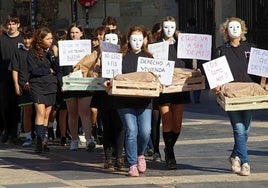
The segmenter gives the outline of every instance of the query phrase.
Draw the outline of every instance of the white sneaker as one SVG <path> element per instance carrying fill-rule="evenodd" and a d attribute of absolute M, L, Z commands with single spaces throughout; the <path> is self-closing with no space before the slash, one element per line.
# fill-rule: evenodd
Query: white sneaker
<path fill-rule="evenodd" d="M 241 162 L 238 156 L 237 156 L 234 158 L 233 159 L 230 155 L 229 160 L 230 164 L 231 162 L 231 170 L 234 174 L 235 173 L 239 174 L 241 171 Z"/>
<path fill-rule="evenodd" d="M 78 141 L 76 140 L 71 140 L 70 149 L 71 151 L 75 151 L 78 150 Z"/>
<path fill-rule="evenodd" d="M 95 142 L 93 138 L 89 138 L 88 140 L 87 138 L 86 145 L 86 150 L 89 151 L 93 150 L 96 146 Z"/>
<path fill-rule="evenodd" d="M 241 168 L 241 170 L 240 175 L 243 176 L 249 176 L 250 174 L 250 167 L 248 163 L 244 163 Z"/>
<path fill-rule="evenodd" d="M 86 143 L 85 135 L 79 135 L 79 139 L 80 143 Z"/>

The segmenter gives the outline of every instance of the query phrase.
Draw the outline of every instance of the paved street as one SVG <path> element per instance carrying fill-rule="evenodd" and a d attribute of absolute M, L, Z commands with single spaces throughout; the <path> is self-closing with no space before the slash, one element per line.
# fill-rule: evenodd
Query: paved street
<path fill-rule="evenodd" d="M 146 187 L 150 188 L 157 187 L 170 188 L 174 187 L 185 188 L 223 188 L 227 187 L 260 188 L 268 187 L 268 110 L 262 110 L 254 111 L 254 116 L 251 133 L 248 145 L 251 164 L 251 175 L 247 177 L 243 177 L 230 173 L 230 165 L 228 160 L 233 144 L 232 132 L 229 121 L 225 113 L 216 103 L 214 94 L 207 90 L 202 91 L 201 104 L 192 104 L 186 105 L 184 115 L 182 132 L 176 144 L 176 150 L 177 170 L 166 170 L 164 162 L 159 163 L 153 162 L 151 157 L 147 157 L 147 162 L 148 170 L 139 177 L 135 178 L 126 177 L 127 167 L 124 172 L 111 171 L 103 169 L 103 159 L 104 157 L 102 147 L 98 146 L 94 151 L 90 152 L 85 151 L 82 146 L 78 151 L 69 151 L 69 148 L 60 146 L 56 143 L 50 143 L 50 153 L 34 154 L 33 148 L 22 148 L 24 147 L 5 144 L 0 144 L 0 187 L 15 188 L 35 188 L 52 187 L 56 188 L 71 187 Z M 160 143 L 162 158 L 164 158 L 163 149 L 164 145 L 162 137 Z"/>

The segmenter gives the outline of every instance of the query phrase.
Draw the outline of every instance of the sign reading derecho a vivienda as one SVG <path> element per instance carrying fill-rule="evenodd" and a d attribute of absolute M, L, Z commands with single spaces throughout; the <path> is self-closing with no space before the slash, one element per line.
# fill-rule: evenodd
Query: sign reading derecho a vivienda
<path fill-rule="evenodd" d="M 165 41 L 164 42 L 160 42 L 151 44 L 148 45 L 148 49 L 151 54 L 152 52 L 152 54 L 154 58 L 155 59 L 168 60 L 169 46 L 169 42 Z"/>
<path fill-rule="evenodd" d="M 178 38 L 177 58 L 192 59 L 207 60 L 211 60 L 212 37 L 211 35 L 197 34 L 183 33 L 179 33 Z"/>
<path fill-rule="evenodd" d="M 59 46 L 59 58 L 60 66 L 64 66 L 73 65 L 77 64 L 84 56 L 91 53 L 91 40 L 63 40 L 65 41 L 60 41 L 58 42 Z"/>
<path fill-rule="evenodd" d="M 220 57 L 211 61 L 204 63 L 203 66 L 205 72 L 210 88 L 211 89 L 212 89 L 223 84 L 228 83 L 234 80 L 226 58 L 227 57 L 224 56 Z"/>
<path fill-rule="evenodd" d="M 255 48 L 252 47 L 250 51 L 250 56 L 249 56 L 249 52 L 245 52 L 245 56 L 248 57 L 248 56 L 250 57 L 249 59 L 248 70 L 248 74 L 256 75 L 268 78 L 268 50 L 266 50 Z"/>
<path fill-rule="evenodd" d="M 122 55 L 121 53 L 105 52 L 103 50 L 102 55 L 102 77 L 105 78 L 112 78 L 119 74 L 122 74 Z"/>
<path fill-rule="evenodd" d="M 150 58 L 140 57 L 138 59 L 137 72 L 153 72 L 159 79 L 162 85 L 171 85 L 173 76 L 175 62 L 174 61 L 162 60 Z"/>

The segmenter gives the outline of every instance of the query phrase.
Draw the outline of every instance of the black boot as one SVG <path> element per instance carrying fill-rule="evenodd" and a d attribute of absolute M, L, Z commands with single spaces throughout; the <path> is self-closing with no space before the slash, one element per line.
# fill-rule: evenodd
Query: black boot
<path fill-rule="evenodd" d="M 40 137 L 38 136 L 37 136 L 35 148 L 35 153 L 42 153 L 42 141 Z"/>
<path fill-rule="evenodd" d="M 37 136 L 37 138 L 35 152 L 37 153 L 41 153 L 42 151 L 46 152 L 49 151 L 49 147 L 48 149 L 47 144 L 48 143 L 44 142 L 45 138 L 46 130 L 47 132 L 47 127 L 43 125 L 37 125 L 36 124 L 35 129 Z"/>
<path fill-rule="evenodd" d="M 174 152 L 174 144 L 173 133 L 171 132 L 163 132 L 163 137 L 165 144 L 165 148 L 164 150 L 165 154 L 165 158 L 166 164 L 168 169 L 176 169 L 176 162 Z"/>

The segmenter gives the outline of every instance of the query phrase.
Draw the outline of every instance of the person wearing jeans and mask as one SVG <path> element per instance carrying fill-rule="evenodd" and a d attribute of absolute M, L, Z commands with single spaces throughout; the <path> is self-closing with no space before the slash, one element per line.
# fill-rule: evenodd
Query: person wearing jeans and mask
<path fill-rule="evenodd" d="M 125 138 L 125 142 L 126 156 L 130 167 L 129 169 L 128 176 L 135 177 L 139 176 L 139 173 L 144 173 L 146 170 L 146 163 L 144 153 L 148 144 L 150 138 L 151 126 L 152 102 L 152 98 L 134 97 L 114 97 L 114 104 L 118 110 L 119 115 L 125 128 L 126 133 Z M 146 48 L 143 42 L 144 38 L 146 35 L 146 31 L 143 27 L 139 26 L 134 26 L 128 29 L 126 36 L 126 43 L 124 43 L 121 49 L 121 53 L 123 54 L 122 69 L 123 74 L 137 71 L 137 65 L 138 57 L 153 57 Z M 109 80 L 104 84 L 109 86 Z"/>
<path fill-rule="evenodd" d="M 238 18 L 233 17 L 226 20 L 221 26 L 221 31 L 225 38 L 226 42 L 221 46 L 216 49 L 215 58 L 222 56 L 226 56 L 230 69 L 234 78 L 234 82 L 255 82 L 260 83 L 260 77 L 252 75 L 248 75 L 247 70 L 248 66 L 249 54 L 251 47 L 255 47 L 246 41 L 245 33 L 247 33 L 247 29 L 244 21 Z M 230 120 L 232 126 L 234 139 L 234 146 L 231 154 L 229 158 L 229 162 L 231 163 L 231 171 L 242 176 L 246 176 L 250 175 L 250 170 L 248 154 L 247 149 L 247 142 L 249 134 L 251 128 L 252 114 L 252 110 L 242 110 L 240 111 L 228 111 L 227 114 Z M 220 86 L 216 87 L 213 90 L 216 94 L 220 92 Z"/>

